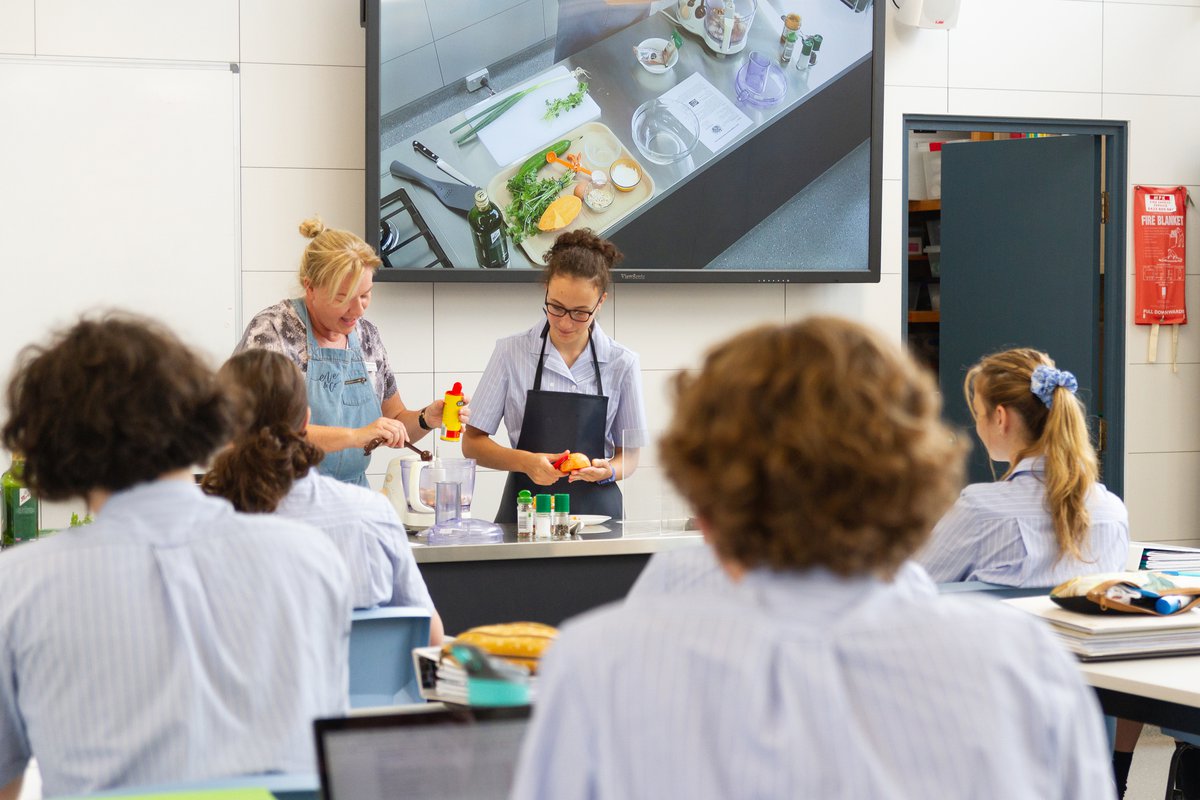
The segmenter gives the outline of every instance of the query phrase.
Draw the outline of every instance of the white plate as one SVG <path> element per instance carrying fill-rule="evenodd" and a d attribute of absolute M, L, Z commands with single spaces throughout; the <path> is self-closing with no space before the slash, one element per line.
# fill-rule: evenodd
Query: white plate
<path fill-rule="evenodd" d="M 569 519 L 573 522 L 579 521 L 585 526 L 599 525 L 610 520 L 611 516 L 601 515 L 588 515 L 570 515 Z"/>

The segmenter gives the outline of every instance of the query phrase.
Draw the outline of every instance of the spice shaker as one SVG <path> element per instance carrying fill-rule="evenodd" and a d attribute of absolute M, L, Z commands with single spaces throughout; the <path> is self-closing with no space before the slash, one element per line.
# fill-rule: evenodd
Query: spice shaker
<path fill-rule="evenodd" d="M 528 538 L 532 536 L 534 528 L 534 518 L 533 499 L 531 493 L 527 490 L 521 490 L 517 497 L 517 532 L 518 538 Z"/>
<path fill-rule="evenodd" d="M 537 494 L 534 498 L 535 509 L 534 516 L 534 539 L 551 539 L 551 505 L 552 497 L 548 494 Z"/>
<path fill-rule="evenodd" d="M 570 494 L 560 493 L 553 496 L 553 513 L 552 538 L 560 540 L 570 538 Z"/>
<path fill-rule="evenodd" d="M 792 57 L 797 40 L 797 33 L 794 31 L 787 31 L 780 56 L 781 63 L 785 64 L 789 63 Z"/>

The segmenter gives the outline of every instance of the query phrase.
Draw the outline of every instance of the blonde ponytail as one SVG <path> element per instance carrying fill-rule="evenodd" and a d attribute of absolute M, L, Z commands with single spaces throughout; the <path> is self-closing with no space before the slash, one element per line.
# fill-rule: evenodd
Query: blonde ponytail
<path fill-rule="evenodd" d="M 1045 354 L 1033 349 L 1019 348 L 987 356 L 969 370 L 964 385 L 968 406 L 973 409 L 972 398 L 978 396 L 988 414 L 1001 404 L 1021 418 L 1030 436 L 1030 445 L 1015 454 L 1003 479 L 1010 476 L 1018 463 L 1027 456 L 1042 455 L 1045 460 L 1045 507 L 1051 518 L 1058 546 L 1058 561 L 1067 555 L 1082 560 L 1091 522 L 1086 504 L 1087 496 L 1098 479 L 1098 460 L 1088 433 L 1084 406 L 1072 389 L 1064 385 L 1043 386 L 1039 368 L 1046 367 L 1053 371 L 1054 362 Z"/>

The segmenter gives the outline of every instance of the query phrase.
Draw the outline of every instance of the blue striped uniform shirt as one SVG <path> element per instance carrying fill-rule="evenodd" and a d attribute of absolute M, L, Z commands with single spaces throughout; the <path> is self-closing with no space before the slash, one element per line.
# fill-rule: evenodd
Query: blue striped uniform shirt
<path fill-rule="evenodd" d="M 112 495 L 93 523 L 0 554 L 0 643 L 0 786 L 20 776 L 30 755 L 37 758 L 46 795 L 83 794 L 110 788 L 277 771 L 314 772 L 311 722 L 315 717 L 343 714 L 348 706 L 348 640 L 351 610 L 346 567 L 327 537 L 308 525 L 264 515 L 240 515 L 224 500 L 205 496 L 190 481 L 160 480 Z"/>
<path fill-rule="evenodd" d="M 527 391 L 533 388 L 537 364 L 542 345 L 541 333 L 546 322 L 540 321 L 528 330 L 499 340 L 472 398 L 470 425 L 490 435 L 495 435 L 502 420 L 507 429 L 512 447 L 517 447 L 523 422 Z M 609 338 L 594 322 L 591 335 L 595 345 L 604 392 L 608 397 L 605 458 L 612 457 L 616 447 L 638 448 L 645 445 L 646 419 L 638 355 Z M 541 389 L 548 391 L 595 394 L 597 389 L 590 347 L 586 348 L 570 369 L 551 342 L 547 341 Z M 602 456 L 588 453 L 593 458 Z"/>
<path fill-rule="evenodd" d="M 1128 512 L 1120 499 L 1100 484 L 1095 484 L 1085 500 L 1092 522 L 1083 547 L 1083 559 L 1065 555 L 1061 559 L 1051 517 L 1045 506 L 1044 457 L 1022 459 L 1008 480 L 967 486 L 949 512 L 937 523 L 929 542 L 916 557 L 936 582 L 974 580 L 1013 586 L 1052 587 L 1074 576 L 1123 570 L 1129 542 Z"/>
<path fill-rule="evenodd" d="M 692 800 L 827 798 L 995 798 L 1114 798 L 1113 780 L 1101 713 L 1075 664 L 1036 619 L 994 601 L 916 593 L 870 579 L 841 579 L 816 571 L 807 574 L 755 571 L 727 593 L 647 597 L 598 610 L 567 623 L 541 663 L 538 701 L 519 761 L 512 797 L 555 799 L 688 798 Z"/>
<path fill-rule="evenodd" d="M 390 502 L 381 494 L 310 471 L 307 475 L 296 482 L 276 510 L 277 514 L 313 525 L 325 533 L 339 550 L 349 568 L 354 608 L 369 608 L 381 605 L 418 606 L 434 611 L 433 602 L 415 560 L 405 529 Z"/>

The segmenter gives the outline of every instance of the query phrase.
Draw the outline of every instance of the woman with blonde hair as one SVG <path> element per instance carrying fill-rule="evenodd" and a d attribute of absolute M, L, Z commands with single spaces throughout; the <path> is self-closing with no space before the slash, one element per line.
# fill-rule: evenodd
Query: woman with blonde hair
<path fill-rule="evenodd" d="M 363 317 L 370 304 L 374 273 L 382 262 L 368 243 L 349 231 L 328 228 L 316 217 L 301 222 L 300 233 L 312 240 L 302 254 L 299 276 L 303 297 L 284 300 L 258 313 L 249 323 L 235 352 L 258 348 L 283 353 L 304 372 L 312 418 L 307 437 L 326 454 L 319 471 L 344 481 L 366 486 L 365 470 L 370 458 L 363 448 L 374 442 L 398 448 L 441 425 L 443 400 L 437 399 L 422 408 L 408 409 L 398 394 L 396 380 L 378 329 Z M 462 419 L 469 419 L 469 411 L 463 408 Z"/>
<path fill-rule="evenodd" d="M 1053 586 L 1073 576 L 1123 569 L 1129 538 L 1127 512 L 1121 500 L 1099 483 L 1097 456 L 1089 438 L 1084 407 L 1076 394 L 1078 385 L 1073 373 L 1058 370 L 1047 354 L 1027 347 L 988 355 L 967 372 L 963 391 L 976 423 L 976 430 L 991 459 L 1011 465 L 998 482 L 968 485 L 950 511 L 935 527 L 930 543 L 917 557 L 936 582 L 974 580 L 1014 586 Z"/>

